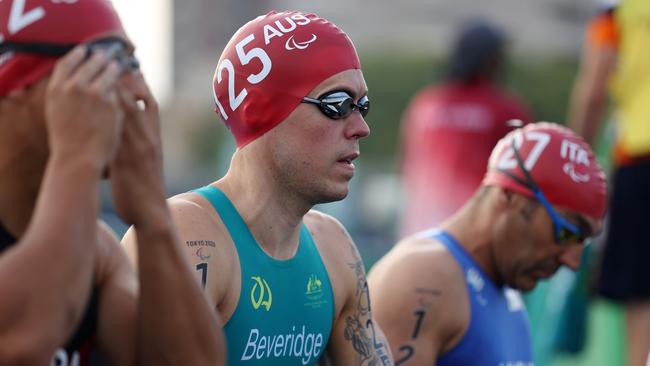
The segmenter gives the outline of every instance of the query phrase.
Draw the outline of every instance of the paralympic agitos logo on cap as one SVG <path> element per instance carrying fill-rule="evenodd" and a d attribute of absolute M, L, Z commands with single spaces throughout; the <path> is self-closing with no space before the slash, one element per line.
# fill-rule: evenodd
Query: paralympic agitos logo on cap
<path fill-rule="evenodd" d="M 578 144 L 567 139 L 563 139 L 561 146 L 561 156 L 564 160 L 570 160 L 564 164 L 562 170 L 566 174 L 576 183 L 585 183 L 589 182 L 590 178 L 589 174 L 582 174 L 578 172 L 578 166 L 582 165 L 587 168 L 590 167 L 589 154 L 586 149 L 585 149 Z"/>
<path fill-rule="evenodd" d="M 289 50 L 290 51 L 296 49 L 302 50 L 307 48 L 311 43 L 317 40 L 317 36 L 314 34 L 312 34 L 312 38 L 306 41 L 301 42 L 297 42 L 294 38 L 294 35 L 290 36 L 290 37 L 285 44 L 285 49 Z"/>

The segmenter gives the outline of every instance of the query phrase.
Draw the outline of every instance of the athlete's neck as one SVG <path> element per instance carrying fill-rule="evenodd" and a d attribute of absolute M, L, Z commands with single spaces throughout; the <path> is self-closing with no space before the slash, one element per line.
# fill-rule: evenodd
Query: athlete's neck
<path fill-rule="evenodd" d="M 293 192 L 281 186 L 271 170 L 257 163 L 254 158 L 238 152 L 233 156 L 230 168 L 226 176 L 213 184 L 226 194 L 235 206 L 256 240 L 263 250 L 276 259 L 287 259 L 293 257 L 298 247 L 300 229 L 303 217 L 312 207 L 309 203 L 304 201 Z"/>
<path fill-rule="evenodd" d="M 490 237 L 485 234 L 490 232 L 493 224 L 490 218 L 492 217 L 491 212 L 487 211 L 487 206 L 480 200 L 473 199 L 451 217 L 440 225 L 440 228 L 447 232 L 459 243 L 478 265 L 496 284 L 500 284 L 502 280 L 496 268 L 495 261 L 493 257 L 492 245 Z"/>

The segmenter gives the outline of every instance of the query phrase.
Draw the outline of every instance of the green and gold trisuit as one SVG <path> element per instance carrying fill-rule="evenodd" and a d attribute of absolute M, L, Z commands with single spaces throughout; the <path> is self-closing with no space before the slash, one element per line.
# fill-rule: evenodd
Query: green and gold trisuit
<path fill-rule="evenodd" d="M 334 300 L 330 280 L 325 266 L 306 226 L 302 225 L 298 249 L 294 257 L 287 260 L 277 260 L 266 254 L 255 240 L 247 226 L 233 205 L 223 192 L 213 186 L 206 186 L 195 191 L 207 199 L 217 211 L 229 232 L 238 254 L 241 270 L 241 292 L 235 312 L 224 327 L 227 341 L 228 365 L 315 365 L 325 348 L 330 335 L 334 312 Z"/>

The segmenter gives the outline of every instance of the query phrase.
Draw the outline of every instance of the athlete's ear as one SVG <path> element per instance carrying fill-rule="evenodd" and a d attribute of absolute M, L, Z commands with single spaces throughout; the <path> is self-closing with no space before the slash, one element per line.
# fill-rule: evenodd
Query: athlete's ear
<path fill-rule="evenodd" d="M 497 208 L 501 209 L 505 209 L 512 206 L 514 198 L 514 193 L 511 191 L 501 187 L 493 186 L 491 190 L 493 191 L 493 200 L 495 203 Z"/>

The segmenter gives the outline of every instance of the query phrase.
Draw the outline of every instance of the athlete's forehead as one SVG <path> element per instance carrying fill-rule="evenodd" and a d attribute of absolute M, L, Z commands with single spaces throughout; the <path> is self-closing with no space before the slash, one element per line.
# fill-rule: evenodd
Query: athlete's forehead
<path fill-rule="evenodd" d="M 315 87 L 313 91 L 309 93 L 309 96 L 317 97 L 330 91 L 339 90 L 347 92 L 355 99 L 365 96 L 368 92 L 366 83 L 361 70 L 353 69 L 341 72 L 325 80 Z"/>

